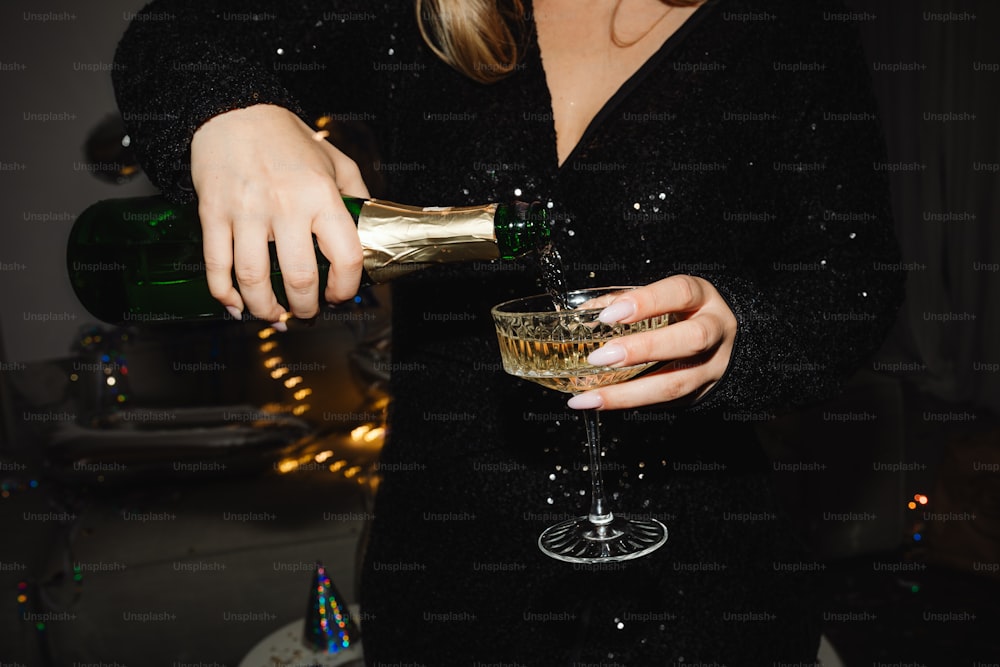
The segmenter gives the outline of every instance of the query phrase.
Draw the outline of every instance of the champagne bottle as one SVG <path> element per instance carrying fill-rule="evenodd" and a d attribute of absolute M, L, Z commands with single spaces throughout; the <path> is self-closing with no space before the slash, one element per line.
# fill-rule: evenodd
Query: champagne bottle
<path fill-rule="evenodd" d="M 93 316 L 110 323 L 229 318 L 223 306 L 211 296 L 207 284 L 197 204 L 173 205 L 161 196 L 102 200 L 89 207 L 76 219 L 67 244 L 67 264 L 70 280 L 80 301 Z M 550 235 L 546 208 L 539 203 L 486 204 L 481 206 L 420 208 L 383 201 L 344 197 L 344 203 L 356 222 L 365 257 L 361 286 L 385 282 L 396 276 L 444 262 L 509 260 L 532 252 L 546 243 Z M 271 283 L 279 301 L 288 306 L 273 241 L 271 251 Z M 315 246 L 322 298 L 330 263 Z"/>

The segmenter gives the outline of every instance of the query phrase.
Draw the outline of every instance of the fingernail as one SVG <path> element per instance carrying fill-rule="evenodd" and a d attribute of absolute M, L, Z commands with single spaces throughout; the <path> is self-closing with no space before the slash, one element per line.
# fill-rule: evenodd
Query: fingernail
<path fill-rule="evenodd" d="M 588 363 L 597 366 L 609 366 L 625 360 L 626 354 L 626 350 L 621 346 L 613 343 L 609 343 L 591 353 L 587 359 Z"/>
<path fill-rule="evenodd" d="M 274 329 L 279 332 L 287 332 L 288 328 L 285 321 L 278 321 L 270 324 L 270 326 Z"/>
<path fill-rule="evenodd" d="M 230 315 L 234 320 L 242 320 L 242 311 L 234 306 L 226 306 L 226 309 Z"/>
<path fill-rule="evenodd" d="M 607 307 L 599 314 L 598 318 L 602 323 L 609 324 L 614 323 L 631 316 L 635 313 L 637 307 L 635 303 L 631 301 L 617 301 Z"/>
<path fill-rule="evenodd" d="M 597 409 L 603 407 L 603 400 L 599 394 L 595 393 L 585 393 L 573 397 L 567 402 L 567 406 L 572 409 Z"/>

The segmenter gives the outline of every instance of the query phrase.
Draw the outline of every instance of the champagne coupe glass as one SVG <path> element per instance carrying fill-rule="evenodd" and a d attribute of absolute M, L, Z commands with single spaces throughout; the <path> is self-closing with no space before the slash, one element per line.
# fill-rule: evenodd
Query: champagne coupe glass
<path fill-rule="evenodd" d="M 496 327 L 504 370 L 509 374 L 538 383 L 549 389 L 575 394 L 630 379 L 652 366 L 653 362 L 618 368 L 595 366 L 586 362 L 589 354 L 614 338 L 667 325 L 671 320 L 668 314 L 629 324 L 606 324 L 598 321 L 598 315 L 617 293 L 634 288 L 630 287 L 602 287 L 569 292 L 566 296 L 568 309 L 558 310 L 549 295 L 539 295 L 503 302 L 490 310 Z M 586 429 L 591 471 L 591 508 L 588 515 L 567 520 L 551 526 L 540 535 L 538 542 L 540 549 L 552 558 L 573 563 L 595 563 L 630 560 L 649 554 L 667 541 L 667 528 L 655 519 L 631 519 L 613 514 L 604 491 L 601 470 L 601 453 L 597 410 L 582 410 Z"/>

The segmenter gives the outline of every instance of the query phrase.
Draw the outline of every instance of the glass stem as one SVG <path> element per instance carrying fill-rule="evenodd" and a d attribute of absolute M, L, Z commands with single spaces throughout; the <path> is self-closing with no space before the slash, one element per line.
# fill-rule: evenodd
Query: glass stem
<path fill-rule="evenodd" d="M 582 411 L 585 424 L 590 458 L 590 465 L 592 489 L 591 494 L 591 509 L 587 519 L 599 529 L 611 523 L 614 518 L 605 495 L 601 467 L 601 449 L 599 433 L 599 421 L 596 409 L 586 409 Z"/>

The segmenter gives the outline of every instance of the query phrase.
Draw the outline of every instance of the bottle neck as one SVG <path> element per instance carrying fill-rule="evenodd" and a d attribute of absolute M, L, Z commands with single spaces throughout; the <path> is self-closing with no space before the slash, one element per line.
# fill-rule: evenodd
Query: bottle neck
<path fill-rule="evenodd" d="M 550 230 L 546 208 L 540 203 L 515 202 L 509 205 L 492 204 L 462 207 L 415 207 L 377 200 L 351 200 L 360 207 L 356 215 L 360 240 L 365 250 L 365 270 L 374 282 L 383 282 L 394 276 L 434 263 L 510 260 L 536 250 L 550 239 Z"/>
<path fill-rule="evenodd" d="M 508 205 L 500 205 L 497 209 L 494 223 L 496 240 L 501 258 L 507 260 L 513 259 L 538 250 L 551 240 L 551 227 L 549 221 L 547 208 L 539 201 L 531 202 L 516 201 Z"/>
<path fill-rule="evenodd" d="M 384 282 L 400 274 L 409 272 L 430 264 L 446 262 L 492 261 L 501 258 L 494 229 L 498 204 L 464 207 L 415 207 L 377 200 L 369 200 L 361 207 L 358 219 L 358 233 L 365 253 L 364 268 L 374 282 Z"/>

